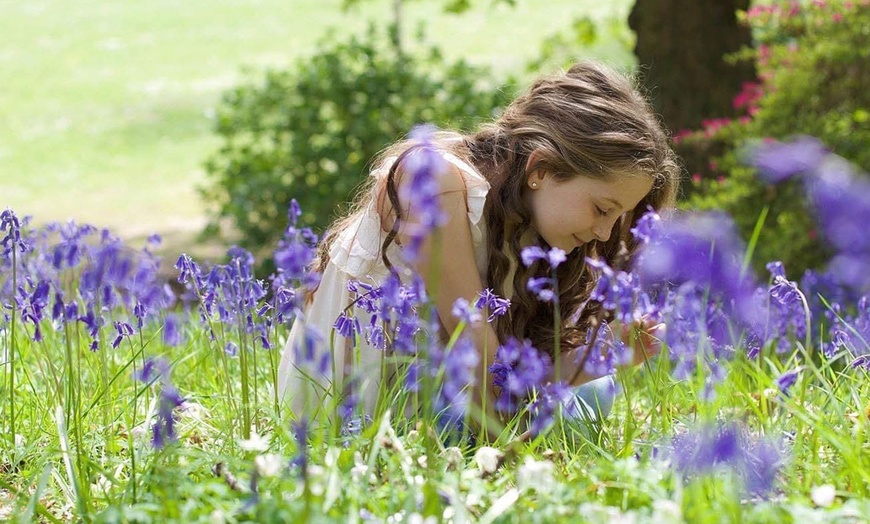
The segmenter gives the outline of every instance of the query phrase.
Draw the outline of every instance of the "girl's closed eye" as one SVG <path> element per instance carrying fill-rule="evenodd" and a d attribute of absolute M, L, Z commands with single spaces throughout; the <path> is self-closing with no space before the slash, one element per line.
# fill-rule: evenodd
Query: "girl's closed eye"
<path fill-rule="evenodd" d="M 605 210 L 598 206 L 595 206 L 597 214 L 603 217 L 605 217 L 608 215 L 609 211 L 610 210 Z"/>

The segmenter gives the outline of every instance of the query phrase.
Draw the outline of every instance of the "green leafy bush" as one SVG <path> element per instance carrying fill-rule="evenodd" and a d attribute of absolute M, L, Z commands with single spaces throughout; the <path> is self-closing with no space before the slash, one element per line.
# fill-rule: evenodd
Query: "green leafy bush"
<path fill-rule="evenodd" d="M 223 142 L 219 150 L 206 161 L 208 184 L 201 193 L 214 206 L 212 228 L 222 219 L 228 219 L 243 237 L 243 243 L 252 248 L 274 243 L 286 225 L 286 213 L 290 200 L 296 197 L 305 213 L 303 222 L 321 228 L 329 223 L 340 205 L 346 202 L 367 173 L 367 164 L 377 152 L 409 131 L 414 125 L 425 122 L 449 128 L 470 129 L 483 120 L 490 120 L 510 98 L 510 88 L 496 86 L 488 71 L 462 61 L 447 64 L 435 47 L 416 54 L 404 53 L 389 44 L 388 35 L 371 29 L 362 37 L 353 36 L 347 41 L 323 40 L 318 53 L 286 70 L 267 72 L 263 81 L 238 87 L 225 94 L 218 112 L 216 130 Z"/>
<path fill-rule="evenodd" d="M 834 152 L 853 161 L 865 171 L 870 170 L 870 13 L 870 1 L 815 1 L 807 5 L 791 1 L 757 5 L 741 16 L 752 27 L 756 42 L 754 49 L 746 49 L 733 59 L 755 60 L 759 76 L 758 84 L 747 84 L 733 103 L 746 109 L 746 116 L 737 120 L 713 119 L 704 122 L 704 130 L 679 134 L 677 147 L 692 175 L 692 181 L 685 187 L 686 206 L 725 209 L 734 215 L 744 235 L 749 237 L 762 210 L 767 207 L 770 211 L 754 257 L 759 266 L 768 260 L 781 259 L 792 273 L 823 265 L 828 256 L 823 240 L 816 235 L 814 225 L 797 190 L 792 187 L 769 188 L 760 183 L 743 163 L 743 152 L 753 139 L 785 139 L 793 135 L 804 134 L 818 137 Z"/>

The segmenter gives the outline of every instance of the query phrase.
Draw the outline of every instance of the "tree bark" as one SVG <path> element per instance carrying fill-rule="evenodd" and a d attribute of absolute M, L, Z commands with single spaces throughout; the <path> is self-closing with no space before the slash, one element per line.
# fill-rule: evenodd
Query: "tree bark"
<path fill-rule="evenodd" d="M 732 66 L 723 59 L 725 55 L 752 43 L 749 28 L 738 24 L 735 11 L 748 8 L 751 0 L 636 0 L 628 20 L 630 26 L 637 34 L 635 53 L 641 67 L 641 79 L 651 95 L 653 104 L 670 130 L 697 129 L 703 119 L 733 116 L 737 113 L 732 105 L 733 98 L 740 92 L 743 83 L 755 79 L 754 65 L 744 61 Z"/>

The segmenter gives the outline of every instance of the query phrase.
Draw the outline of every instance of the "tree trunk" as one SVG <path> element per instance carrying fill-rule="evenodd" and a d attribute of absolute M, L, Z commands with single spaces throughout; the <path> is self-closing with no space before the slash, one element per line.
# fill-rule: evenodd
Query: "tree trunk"
<path fill-rule="evenodd" d="M 637 0 L 629 16 L 629 25 L 637 34 L 635 53 L 641 67 L 641 77 L 666 125 L 674 132 L 684 129 L 697 129 L 703 119 L 734 116 L 736 112 L 732 105 L 733 98 L 740 92 L 743 83 L 755 79 L 754 65 L 743 61 L 735 65 L 725 63 L 724 56 L 752 43 L 749 28 L 738 24 L 735 11 L 748 8 L 751 0 Z"/>

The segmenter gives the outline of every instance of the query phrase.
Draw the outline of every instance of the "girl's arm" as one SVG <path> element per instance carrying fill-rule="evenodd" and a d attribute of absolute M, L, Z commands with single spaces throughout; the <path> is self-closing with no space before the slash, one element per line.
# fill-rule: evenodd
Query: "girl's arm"
<path fill-rule="evenodd" d="M 447 163 L 447 170 L 439 179 L 440 192 L 439 199 L 440 206 L 448 220 L 423 242 L 414 269 L 422 276 L 446 333 L 452 333 L 459 323 L 451 313 L 453 305 L 458 298 L 463 297 L 473 304 L 484 287 L 477 269 L 470 227 L 468 219 L 465 181 L 459 169 L 451 163 Z M 478 408 L 484 408 L 488 418 L 493 416 L 494 392 L 488 368 L 493 364 L 498 343 L 497 335 L 489 323 L 482 322 L 465 328 L 480 356 L 477 372 L 478 378 L 473 397 Z M 382 220 L 382 227 L 386 232 L 392 228 L 394 217 L 389 200 L 384 196 L 385 190 L 381 189 L 378 201 L 378 210 Z M 398 195 L 403 195 L 402 185 L 410 183 L 410 177 L 404 176 L 400 167 L 396 173 Z M 413 210 L 400 198 L 405 224 L 415 221 Z M 397 239 L 405 244 L 408 239 L 401 224 Z"/>

